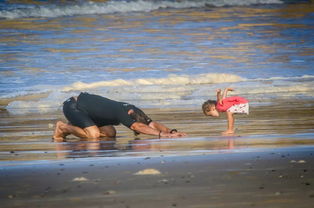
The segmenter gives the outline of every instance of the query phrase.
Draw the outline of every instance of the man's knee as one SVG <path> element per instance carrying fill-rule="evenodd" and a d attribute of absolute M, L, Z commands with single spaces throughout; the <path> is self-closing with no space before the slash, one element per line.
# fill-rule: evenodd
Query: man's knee
<path fill-rule="evenodd" d="M 109 125 L 111 126 L 106 126 L 100 127 L 100 130 L 101 136 L 110 137 L 116 137 L 116 130 L 113 126 Z"/>
<path fill-rule="evenodd" d="M 99 127 L 93 126 L 92 127 L 88 127 L 83 130 L 86 132 L 87 138 L 99 138 L 100 136 L 100 132 L 98 128 Z"/>
<path fill-rule="evenodd" d="M 109 129 L 111 130 L 106 132 L 108 138 L 109 137 L 116 137 L 116 131 L 114 127 L 111 129 Z"/>

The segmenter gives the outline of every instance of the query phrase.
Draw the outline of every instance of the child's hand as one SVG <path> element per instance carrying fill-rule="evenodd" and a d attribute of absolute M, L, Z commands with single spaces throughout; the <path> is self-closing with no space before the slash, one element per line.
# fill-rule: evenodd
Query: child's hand
<path fill-rule="evenodd" d="M 217 93 L 221 93 L 221 89 L 217 89 L 216 91 Z"/>

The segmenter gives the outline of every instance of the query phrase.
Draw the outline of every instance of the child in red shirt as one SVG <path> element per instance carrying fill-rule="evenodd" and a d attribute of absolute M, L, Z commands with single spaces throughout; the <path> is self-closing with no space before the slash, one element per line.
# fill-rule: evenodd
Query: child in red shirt
<path fill-rule="evenodd" d="M 217 89 L 217 101 L 211 100 L 209 100 L 203 103 L 202 107 L 204 114 L 208 116 L 219 117 L 219 112 L 226 112 L 228 121 L 228 126 L 227 130 L 222 134 L 224 135 L 233 135 L 234 133 L 234 118 L 233 113 L 249 114 L 249 106 L 248 102 L 245 98 L 237 96 L 235 96 L 227 97 L 228 90 L 229 91 L 234 91 L 234 89 L 230 88 L 226 88 L 223 92 L 223 94 L 221 94 L 221 89 Z"/>

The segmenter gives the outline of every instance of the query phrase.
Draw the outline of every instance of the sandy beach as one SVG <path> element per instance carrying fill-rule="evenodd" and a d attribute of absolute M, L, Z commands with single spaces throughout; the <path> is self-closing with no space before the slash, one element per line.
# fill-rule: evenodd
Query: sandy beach
<path fill-rule="evenodd" d="M 241 152 L 232 152 L 194 156 L 171 156 L 124 158 L 94 158 L 74 160 L 63 160 L 47 162 L 37 162 L 15 166 L 11 164 L 1 167 L 1 189 L 0 193 L 1 201 L 1 207 L 145 207 L 239 207 L 293 207 L 308 208 L 312 207 L 314 200 L 314 168 L 314 146 L 307 147 L 249 150 Z"/>
<path fill-rule="evenodd" d="M 1 161 L 18 161 L 62 159 L 67 158 L 105 156 L 111 157 L 128 156 L 143 156 L 158 155 L 160 151 L 175 155 L 181 152 L 184 154 L 192 154 L 193 151 L 212 151 L 234 149 L 257 148 L 271 148 L 301 145 L 313 145 L 314 110 L 312 105 L 307 101 L 292 100 L 288 102 L 281 100 L 269 106 L 252 106 L 251 111 L 249 116 L 243 115 L 236 115 L 236 124 L 235 122 L 236 134 L 232 137 L 222 137 L 220 133 L 226 129 L 226 119 L 224 115 L 219 118 L 213 118 L 207 117 L 202 114 L 201 109 L 145 109 L 145 112 L 154 120 L 163 123 L 171 128 L 175 128 L 188 134 L 187 138 L 173 139 L 162 138 L 160 141 L 156 136 L 140 135 L 136 138 L 131 131 L 122 125 L 116 126 L 118 132 L 117 139 L 103 138 L 98 142 L 93 142 L 85 140 L 81 140 L 72 136 L 67 136 L 67 142 L 63 143 L 53 143 L 51 139 L 55 122 L 58 120 L 66 121 L 60 111 L 55 114 L 41 114 L 11 115 L 2 110 L 0 119 L 1 125 L 0 135 L 1 139 L 0 151 L 1 155 Z M 293 106 L 298 106 L 298 108 L 293 108 Z"/>
<path fill-rule="evenodd" d="M 43 118 L 38 115 L 28 116 L 1 116 L 1 122 L 7 124 L 2 126 L 1 132 L 4 142 L 1 143 L 0 189 L 1 207 L 147 207 L 307 207 L 311 208 L 314 201 L 314 175 L 313 106 L 298 102 L 298 106 L 304 106 L 291 113 L 291 103 L 280 102 L 278 105 L 253 107 L 250 116 L 236 116 L 237 135 L 233 137 L 219 136 L 225 127 L 225 118 L 209 119 L 195 109 L 174 111 L 169 118 L 170 110 L 150 109 L 146 110 L 152 118 L 179 129 L 183 129 L 190 135 L 185 138 L 173 139 L 157 138 L 141 135 L 136 139 L 132 133 L 122 126 L 118 126 L 118 137 L 114 140 L 104 138 L 96 142 L 86 141 L 71 137 L 64 143 L 51 143 L 52 125 L 56 119 L 63 119 L 61 114 L 56 115 L 54 120 L 52 115 Z"/>

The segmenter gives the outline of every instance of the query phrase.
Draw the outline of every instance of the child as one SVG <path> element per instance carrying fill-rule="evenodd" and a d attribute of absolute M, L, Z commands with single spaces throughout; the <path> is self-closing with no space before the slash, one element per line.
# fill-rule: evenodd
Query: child
<path fill-rule="evenodd" d="M 219 117 L 219 112 L 226 112 L 228 121 L 228 126 L 227 130 L 222 134 L 224 135 L 233 135 L 234 133 L 234 118 L 233 114 L 236 113 L 242 113 L 249 114 L 249 105 L 248 101 L 244 98 L 243 97 L 235 96 L 227 97 L 228 90 L 229 91 L 235 91 L 231 88 L 226 88 L 223 92 L 223 94 L 221 94 L 221 89 L 217 89 L 217 101 L 211 100 L 209 100 L 203 103 L 202 107 L 204 114 L 208 116 Z"/>

